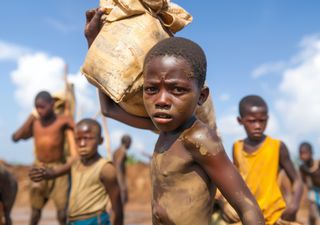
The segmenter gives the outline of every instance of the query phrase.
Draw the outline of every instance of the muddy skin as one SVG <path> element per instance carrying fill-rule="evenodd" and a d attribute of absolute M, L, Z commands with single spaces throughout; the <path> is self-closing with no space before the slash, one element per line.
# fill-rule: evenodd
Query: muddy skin
<path fill-rule="evenodd" d="M 200 157 L 206 157 L 213 156 L 222 150 L 219 140 L 212 139 L 212 134 L 210 130 L 204 126 L 201 122 L 196 120 L 191 127 L 178 133 L 171 138 L 167 138 L 163 144 L 160 138 L 157 143 L 151 164 L 152 183 L 154 188 L 153 193 L 152 207 L 153 215 L 153 224 L 159 225 L 164 224 L 168 225 L 175 224 L 182 224 L 186 225 L 197 224 L 201 225 L 206 224 L 210 224 L 211 210 L 213 203 L 213 199 L 216 189 L 205 172 L 194 160 L 193 154 L 197 154 Z M 206 147 L 211 145 L 210 149 Z"/>

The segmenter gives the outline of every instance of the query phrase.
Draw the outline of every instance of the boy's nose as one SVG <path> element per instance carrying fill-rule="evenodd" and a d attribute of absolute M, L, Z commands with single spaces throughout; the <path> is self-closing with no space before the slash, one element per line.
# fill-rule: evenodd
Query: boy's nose
<path fill-rule="evenodd" d="M 167 91 L 160 91 L 158 95 L 158 96 L 155 106 L 156 104 L 156 108 L 165 109 L 170 109 L 170 101 L 168 96 L 166 92 Z"/>

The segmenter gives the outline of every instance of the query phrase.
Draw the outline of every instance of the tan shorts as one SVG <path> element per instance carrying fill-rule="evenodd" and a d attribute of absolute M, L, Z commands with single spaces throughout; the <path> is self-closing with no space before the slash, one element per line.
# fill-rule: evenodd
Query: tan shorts
<path fill-rule="evenodd" d="M 36 182 L 31 182 L 30 195 L 30 199 L 31 207 L 35 209 L 42 209 L 49 199 L 53 200 L 57 210 L 62 210 L 66 209 L 67 204 L 68 194 L 69 182 L 68 175 L 64 175 L 64 176 L 49 180 L 45 180 L 40 182 L 34 183 Z M 53 163 L 55 164 L 46 165 L 49 167 L 53 167 L 58 165 L 62 165 L 62 163 Z"/>

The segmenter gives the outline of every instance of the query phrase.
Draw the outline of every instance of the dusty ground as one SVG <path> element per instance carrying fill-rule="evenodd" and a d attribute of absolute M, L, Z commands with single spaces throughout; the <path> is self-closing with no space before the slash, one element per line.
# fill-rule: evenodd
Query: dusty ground
<path fill-rule="evenodd" d="M 135 164 L 133 165 L 129 165 L 127 170 L 128 176 L 129 202 L 125 208 L 125 225 L 151 225 L 150 193 L 150 183 L 149 179 L 150 175 L 148 166 L 143 164 Z M 28 189 L 29 191 L 29 181 L 28 174 L 29 166 L 13 166 L 6 164 L 5 166 L 17 177 L 19 185 L 19 189 L 15 204 L 12 212 L 13 224 L 16 225 L 24 225 L 28 224 L 30 213 Z M 58 225 L 56 218 L 56 213 L 52 202 L 49 202 L 44 209 L 40 225 Z"/>

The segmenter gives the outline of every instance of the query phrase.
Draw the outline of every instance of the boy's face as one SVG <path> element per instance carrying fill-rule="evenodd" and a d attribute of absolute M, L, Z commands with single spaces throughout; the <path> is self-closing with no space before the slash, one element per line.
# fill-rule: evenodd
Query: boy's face
<path fill-rule="evenodd" d="M 79 154 L 82 159 L 89 159 L 97 153 L 98 147 L 102 142 L 102 137 L 98 134 L 98 130 L 99 129 L 94 126 L 87 124 L 81 124 L 76 126 L 75 131 L 75 137 L 77 148 Z"/>
<path fill-rule="evenodd" d="M 251 140 L 258 141 L 262 139 L 264 135 L 264 132 L 266 128 L 268 119 L 267 109 L 264 107 L 250 106 L 252 107 L 247 107 L 246 110 L 245 115 L 242 117 L 238 117 L 238 122 L 242 125 L 244 126 L 246 132 L 249 139 Z"/>
<path fill-rule="evenodd" d="M 53 112 L 53 101 L 51 102 L 49 102 L 43 99 L 39 98 L 35 100 L 35 107 L 41 119 L 44 119 L 51 115 Z"/>
<path fill-rule="evenodd" d="M 152 59 L 145 65 L 144 74 L 144 79 L 143 98 L 146 110 L 156 127 L 161 131 L 166 132 L 175 130 L 185 123 L 193 114 L 197 105 L 203 103 L 206 99 L 208 95 L 208 89 L 206 88 L 201 89 L 198 85 L 197 79 L 193 77 L 193 71 L 190 65 L 185 59 L 172 56 L 159 56 Z"/>
<path fill-rule="evenodd" d="M 300 160 L 304 163 L 305 163 L 309 162 L 312 158 L 312 154 L 310 148 L 308 146 L 302 145 L 299 150 L 299 152 Z"/>

